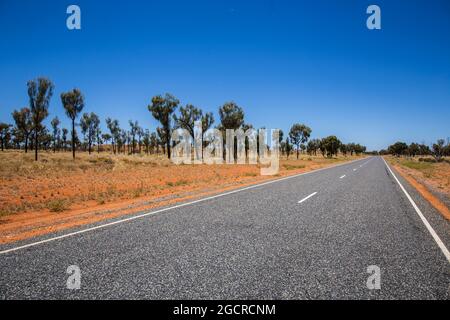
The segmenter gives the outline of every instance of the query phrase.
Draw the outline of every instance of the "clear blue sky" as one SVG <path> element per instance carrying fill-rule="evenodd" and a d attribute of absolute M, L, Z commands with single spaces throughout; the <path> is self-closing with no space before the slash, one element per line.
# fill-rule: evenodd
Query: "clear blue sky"
<path fill-rule="evenodd" d="M 26 81 L 40 76 L 47 76 L 55 83 L 55 90 L 47 123 L 56 115 L 68 126 L 60 101 L 60 93 L 78 86 L 86 96 L 86 111 L 94 111 L 104 119 L 107 115 L 119 119 L 123 126 L 131 119 L 154 131 L 157 124 L 146 108 L 153 95 L 170 91 L 184 103 L 191 103 L 214 113 L 218 121 L 217 108 L 231 99 L 244 108 L 247 121 L 256 127 L 281 128 L 286 132 L 293 122 L 304 122 L 313 129 L 312 136 L 317 137 L 334 134 L 346 142 L 356 141 L 367 145 L 368 149 L 380 149 L 397 140 L 431 143 L 438 138 L 450 137 L 450 2 L 446 0 L 426 1 L 285 1 L 279 0 L 173 1 L 161 0 L 139 1 L 44 1 L 0 0 L 0 121 L 12 122 L 11 111 L 27 105 Z M 82 13 L 82 31 L 69 31 L 66 27 L 66 7 L 71 4 L 80 5 Z M 382 15 L 382 31 L 371 31 L 366 28 L 366 7 L 371 4 L 380 5 Z"/>

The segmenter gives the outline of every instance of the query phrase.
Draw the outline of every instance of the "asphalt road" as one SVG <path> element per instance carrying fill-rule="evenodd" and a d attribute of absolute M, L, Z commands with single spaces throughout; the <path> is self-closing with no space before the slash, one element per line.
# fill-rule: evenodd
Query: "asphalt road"
<path fill-rule="evenodd" d="M 410 299 L 449 299 L 450 263 L 444 252 L 450 245 L 450 224 L 396 173 L 398 179 L 441 241 L 441 248 L 380 156 L 372 157 L 343 165 L 230 193 L 146 215 L 91 230 L 67 236 L 68 231 L 9 245 L 0 246 L 0 299 L 45 299 L 49 298 L 68 299 L 88 298 L 93 299 L 130 298 L 161 299 Z M 81 288 L 77 290 L 67 288 L 67 267 L 75 264 L 81 269 Z M 381 271 L 380 289 L 369 289 L 366 284 L 369 275 L 367 267 L 377 265 Z"/>

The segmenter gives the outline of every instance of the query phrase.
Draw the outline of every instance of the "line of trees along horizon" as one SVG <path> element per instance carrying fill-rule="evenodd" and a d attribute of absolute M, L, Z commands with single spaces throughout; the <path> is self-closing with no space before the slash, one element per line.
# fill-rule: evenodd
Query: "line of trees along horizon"
<path fill-rule="evenodd" d="M 81 91 L 77 88 L 60 94 L 61 104 L 71 124 L 70 132 L 68 128 L 61 128 L 61 120 L 56 116 L 50 121 L 50 130 L 42 123 L 49 115 L 49 104 L 55 87 L 49 79 L 41 77 L 27 82 L 29 106 L 13 111 L 12 115 L 15 125 L 0 122 L 0 140 L 1 150 L 8 149 L 15 149 L 24 150 L 26 154 L 30 148 L 34 150 L 36 162 L 38 158 L 38 150 L 66 151 L 71 150 L 75 160 L 77 151 L 84 151 L 91 154 L 95 145 L 98 153 L 107 149 L 114 154 L 141 154 L 143 149 L 146 154 L 159 154 L 160 150 L 170 159 L 172 146 L 170 138 L 172 131 L 181 128 L 186 129 L 194 140 L 194 124 L 197 120 L 201 122 L 203 134 L 215 124 L 213 112 L 205 112 L 200 108 L 190 104 L 182 106 L 177 98 L 169 93 L 153 96 L 147 108 L 150 113 L 160 124 L 153 133 L 140 126 L 138 121 L 128 120 L 129 129 L 120 128 L 119 120 L 108 117 L 104 121 L 109 132 L 101 132 L 101 121 L 98 115 L 93 112 L 82 113 L 85 108 L 85 99 Z M 322 139 L 310 139 L 313 130 L 305 124 L 294 123 L 285 139 L 281 129 L 279 139 L 281 153 L 288 158 L 294 151 L 298 160 L 300 154 L 317 155 L 318 150 L 324 157 L 333 157 L 340 152 L 344 155 L 351 154 L 360 154 L 366 152 L 366 146 L 354 143 L 343 144 L 336 136 L 329 136 Z M 231 101 L 220 106 L 218 111 L 220 122 L 215 128 L 221 131 L 225 137 L 225 129 L 244 130 L 253 129 L 252 125 L 244 121 L 244 109 Z M 82 141 L 77 131 L 79 126 L 82 137 Z M 202 154 L 206 143 L 202 141 Z M 249 143 L 246 139 L 246 150 Z"/>
<path fill-rule="evenodd" d="M 439 139 L 434 143 L 430 147 L 424 143 L 419 144 L 419 143 L 414 142 L 408 145 L 406 142 L 399 141 L 391 145 L 386 149 L 380 150 L 379 155 L 387 155 L 389 154 L 398 157 L 404 156 L 413 158 L 417 156 L 432 156 L 436 162 L 442 161 L 446 156 L 450 158 L 450 138 L 447 138 L 447 142 L 443 139 Z M 421 160 L 427 160 L 425 159 L 418 159 Z"/>

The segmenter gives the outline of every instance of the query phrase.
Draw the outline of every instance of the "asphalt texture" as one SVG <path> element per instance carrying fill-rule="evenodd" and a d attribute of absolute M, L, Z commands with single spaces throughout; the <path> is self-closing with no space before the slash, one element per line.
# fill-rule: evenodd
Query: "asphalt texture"
<path fill-rule="evenodd" d="M 449 299 L 450 264 L 380 157 L 371 157 L 331 168 L 294 177 L 164 211 L 129 221 L 0 254 L 0 299 Z M 450 224 L 404 180 L 396 174 L 446 247 L 450 248 Z M 79 290 L 67 289 L 67 267 L 75 264 L 81 269 L 81 285 Z M 366 284 L 369 275 L 367 267 L 377 265 L 381 271 L 380 289 L 369 289 Z M 0 247 L 0 251 L 70 233 L 67 231 Z"/>

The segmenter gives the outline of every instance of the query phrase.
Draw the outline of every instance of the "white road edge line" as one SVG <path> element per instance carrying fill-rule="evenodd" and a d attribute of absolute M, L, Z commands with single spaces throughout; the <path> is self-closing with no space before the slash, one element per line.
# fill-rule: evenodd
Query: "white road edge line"
<path fill-rule="evenodd" d="M 170 207 L 160 209 L 155 211 L 149 212 L 123 219 L 84 229 L 54 237 L 12 248 L 0 251 L 0 255 L 34 246 L 61 239 L 95 230 L 130 221 L 163 212 L 194 204 L 213 199 L 228 195 L 247 190 L 270 184 L 290 179 L 304 175 L 310 174 L 350 164 L 357 161 L 361 161 L 364 159 L 357 159 L 351 161 L 315 170 L 273 180 L 238 189 L 208 197 L 177 205 Z"/>
<path fill-rule="evenodd" d="M 340 179 L 342 179 L 347 176 L 345 174 L 341 176 Z"/>
<path fill-rule="evenodd" d="M 450 264 L 450 253 L 443 242 L 441 240 L 422 213 L 414 201 L 406 190 L 397 178 L 387 163 L 384 158 L 382 158 L 385 164 L 396 181 L 399 185 L 402 190 L 403 191 L 417 213 L 437 244 L 447 259 Z"/>
<path fill-rule="evenodd" d="M 304 198 L 298 202 L 299 204 L 305 201 L 310 198 L 316 194 L 318 193 L 316 192 L 313 193 Z"/>

